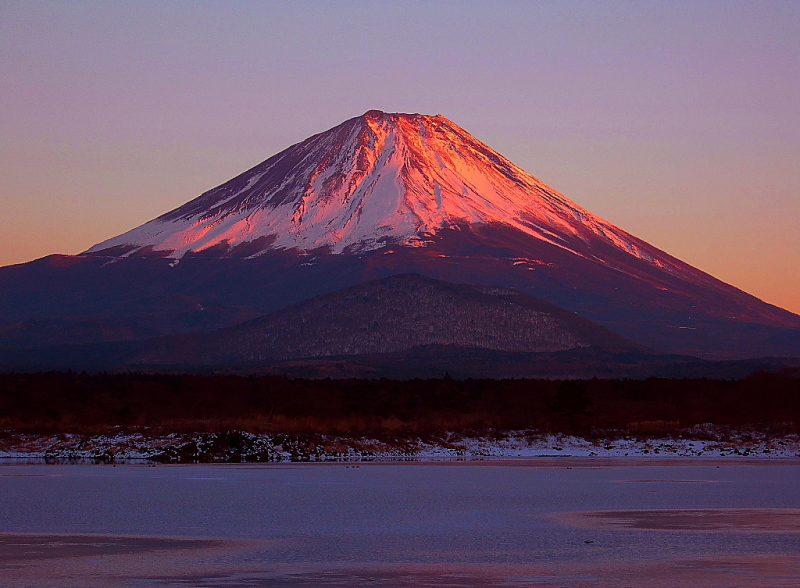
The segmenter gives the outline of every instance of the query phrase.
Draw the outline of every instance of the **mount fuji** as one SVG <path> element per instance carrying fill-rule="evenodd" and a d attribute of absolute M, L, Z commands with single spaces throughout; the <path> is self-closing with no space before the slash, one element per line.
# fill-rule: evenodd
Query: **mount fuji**
<path fill-rule="evenodd" d="M 230 326 L 333 291 L 392 275 L 412 273 L 450 282 L 515 289 L 567 309 L 626 338 L 657 351 L 727 359 L 773 355 L 800 356 L 800 316 L 764 302 L 681 261 L 587 211 L 538 180 L 441 115 L 399 114 L 373 110 L 292 146 L 229 181 L 155 219 L 75 256 L 54 255 L 25 264 L 0 268 L 0 345 L 9 348 L 53 344 L 132 340 L 180 333 L 203 332 Z"/>
<path fill-rule="evenodd" d="M 704 282 L 703 275 L 585 210 L 531 176 L 444 117 L 386 113 L 371 111 L 293 146 L 226 183 L 144 225 L 92 247 L 87 253 L 111 252 L 127 254 L 149 248 L 176 259 L 217 246 L 229 249 L 266 239 L 259 247 L 277 249 L 324 250 L 334 254 L 367 252 L 389 244 L 423 247 L 442 229 L 494 224 L 511 228 L 580 256 L 586 256 L 585 246 L 599 240 L 658 267 Z M 590 254 L 602 263 L 609 261 Z"/>

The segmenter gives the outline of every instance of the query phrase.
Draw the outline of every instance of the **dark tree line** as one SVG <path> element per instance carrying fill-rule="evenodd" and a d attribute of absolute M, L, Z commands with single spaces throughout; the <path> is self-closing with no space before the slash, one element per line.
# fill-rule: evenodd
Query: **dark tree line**
<path fill-rule="evenodd" d="M 239 430 L 258 432 L 357 434 L 430 434 L 438 432 L 495 429 L 534 429 L 544 432 L 575 432 L 586 434 L 614 431 L 664 434 L 702 423 L 780 429 L 782 433 L 800 432 L 800 371 L 760 372 L 740 380 L 676 379 L 618 380 L 454 380 L 449 378 L 408 380 L 316 380 L 266 376 L 131 374 L 93 374 L 58 372 L 27 374 L 0 374 L 0 431 L 43 433 L 101 433 L 116 429 L 135 430 L 146 427 L 158 432 L 220 431 Z"/>

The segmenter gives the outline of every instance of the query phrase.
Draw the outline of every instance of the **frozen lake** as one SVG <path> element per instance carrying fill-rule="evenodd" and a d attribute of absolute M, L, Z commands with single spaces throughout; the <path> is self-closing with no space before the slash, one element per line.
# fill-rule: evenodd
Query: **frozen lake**
<path fill-rule="evenodd" d="M 140 465 L 4 465 L 0 473 L 0 586 L 404 586 L 676 586 L 800 586 L 800 509 L 800 469 L 796 462 L 752 462 L 543 459 L 499 462 L 144 466 Z"/>

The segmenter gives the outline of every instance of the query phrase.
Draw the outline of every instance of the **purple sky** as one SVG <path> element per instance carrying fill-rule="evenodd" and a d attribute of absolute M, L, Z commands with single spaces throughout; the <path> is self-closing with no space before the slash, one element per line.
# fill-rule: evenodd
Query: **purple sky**
<path fill-rule="evenodd" d="M 76 253 L 174 208 L 292 144 L 370 109 L 445 115 L 575 202 L 687 262 L 772 303 L 800 313 L 800 2 L 701 2 L 542 2 L 466 1 L 136 2 L 0 2 L 0 264 L 18 263 L 51 253 Z"/>

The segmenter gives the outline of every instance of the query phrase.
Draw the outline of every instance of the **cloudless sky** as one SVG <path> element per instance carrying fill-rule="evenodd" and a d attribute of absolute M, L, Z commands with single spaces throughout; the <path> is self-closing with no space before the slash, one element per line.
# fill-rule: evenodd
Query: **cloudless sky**
<path fill-rule="evenodd" d="M 442 1 L 166 2 L 27 2 L 0 0 L 0 264 L 20 263 L 51 253 L 77 253 L 180 205 L 294 143 L 371 109 L 444 115 L 570 199 L 665 251 L 769 302 L 800 313 L 800 1 L 503 1 Z"/>

